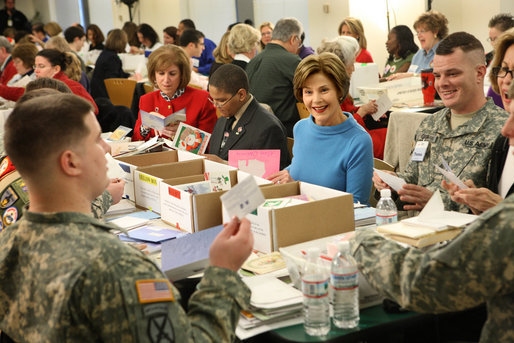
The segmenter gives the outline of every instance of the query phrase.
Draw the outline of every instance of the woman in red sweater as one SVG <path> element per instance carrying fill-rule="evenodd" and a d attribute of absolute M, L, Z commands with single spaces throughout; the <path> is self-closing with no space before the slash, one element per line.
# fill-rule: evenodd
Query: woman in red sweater
<path fill-rule="evenodd" d="M 173 45 L 166 45 L 154 51 L 149 57 L 147 65 L 149 79 L 159 89 L 140 97 L 139 109 L 148 112 L 156 112 L 166 117 L 178 111 L 185 111 L 187 124 L 207 132 L 212 133 L 217 118 L 215 106 L 210 102 L 206 91 L 186 86 L 190 83 L 191 70 L 189 58 L 181 47 Z M 132 140 L 147 140 L 156 135 L 153 129 L 147 128 L 141 124 L 141 114 L 140 112 L 134 128 Z M 161 136 L 173 139 L 177 130 L 179 123 L 172 123 L 161 132 L 156 132 Z"/>
<path fill-rule="evenodd" d="M 71 53 L 64 53 L 54 49 L 45 49 L 38 52 L 35 59 L 35 72 L 37 78 L 44 77 L 53 78 L 64 82 L 71 90 L 75 94 L 82 97 L 91 102 L 95 109 L 94 113 L 98 115 L 98 109 L 96 103 L 84 87 L 79 83 L 68 78 L 64 73 L 66 69 L 72 62 Z"/>

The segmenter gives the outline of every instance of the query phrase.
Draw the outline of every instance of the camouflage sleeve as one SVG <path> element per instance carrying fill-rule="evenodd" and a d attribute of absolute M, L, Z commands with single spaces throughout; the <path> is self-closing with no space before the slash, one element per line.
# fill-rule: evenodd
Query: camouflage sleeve
<path fill-rule="evenodd" d="M 498 294 L 508 294 L 514 292 L 514 272 L 504 272 L 514 270 L 514 260 L 512 244 L 514 237 L 512 218 L 514 211 L 514 204 L 511 202 L 509 211 L 501 211 L 498 207 L 485 213 L 462 234 L 449 244 L 424 251 L 414 248 L 405 248 L 395 242 L 388 240 L 373 230 L 357 231 L 355 241 L 352 242 L 352 253 L 358 262 L 359 268 L 373 286 L 387 297 L 393 299 L 405 308 L 421 312 L 430 312 L 435 313 L 460 310 L 478 305 Z"/>
<path fill-rule="evenodd" d="M 96 337 L 87 337 L 91 340 L 107 342 L 227 342 L 234 337 L 234 333 L 241 306 L 249 303 L 249 291 L 236 274 L 230 271 L 219 268 L 209 268 L 191 302 L 191 313 L 187 316 L 179 302 L 180 294 L 168 281 L 159 269 L 140 252 L 129 246 L 113 249 L 110 257 L 97 258 L 83 275 L 81 275 L 73 288 L 72 302 L 70 306 L 75 323 L 83 323 L 84 331 L 93 328 Z M 118 256 L 116 263 L 107 263 L 114 255 Z M 75 337 L 85 337 L 79 331 Z M 128 254 L 126 248 L 131 250 Z"/>
<path fill-rule="evenodd" d="M 111 195 L 108 190 L 105 190 L 102 194 L 95 199 L 91 204 L 91 209 L 93 214 L 95 218 L 99 219 L 103 217 L 103 216 L 108 210 L 112 204 L 113 200 Z"/>
<path fill-rule="evenodd" d="M 250 300 L 250 291 L 240 278 L 236 273 L 227 269 L 216 267 L 209 267 L 206 270 L 197 290 L 192 296 L 189 302 L 189 311 L 188 316 L 193 328 L 193 333 L 195 342 L 212 342 L 216 341 L 231 342 L 235 340 L 235 331 L 240 314 L 240 309 L 248 309 Z"/>

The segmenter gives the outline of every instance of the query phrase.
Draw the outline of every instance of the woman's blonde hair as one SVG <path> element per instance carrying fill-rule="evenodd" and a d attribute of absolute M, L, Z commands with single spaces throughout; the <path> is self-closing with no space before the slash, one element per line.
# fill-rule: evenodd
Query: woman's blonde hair
<path fill-rule="evenodd" d="M 345 66 L 339 57 L 332 53 L 328 52 L 324 52 L 318 55 L 311 55 L 302 60 L 296 69 L 293 81 L 294 95 L 298 101 L 303 102 L 303 88 L 307 78 L 317 73 L 321 73 L 328 77 L 334 84 L 337 90 L 339 101 L 341 104 L 347 96 L 350 84 L 350 79 L 346 71 Z"/>
<path fill-rule="evenodd" d="M 226 31 L 223 35 L 218 46 L 214 49 L 213 54 L 214 57 L 216 62 L 224 64 L 231 63 L 233 59 L 231 55 L 229 54 L 228 49 L 228 41 L 230 33 L 230 31 Z"/>
<path fill-rule="evenodd" d="M 491 70 L 495 67 L 501 67 L 505 54 L 507 50 L 510 46 L 514 45 L 514 28 L 511 28 L 500 35 L 495 42 L 495 46 L 494 57 L 491 63 Z M 493 90 L 499 95 L 501 91 L 499 88 L 497 78 L 492 71 L 489 76 Z"/>
<path fill-rule="evenodd" d="M 229 51 L 233 54 L 246 53 L 250 52 L 256 48 L 261 36 L 260 32 L 258 30 L 247 24 L 237 24 L 231 29 L 228 40 L 228 47 Z"/>
<path fill-rule="evenodd" d="M 63 31 L 60 25 L 56 22 L 47 22 L 49 23 L 45 24 L 43 28 L 44 28 L 45 32 L 47 32 L 50 37 L 53 37 L 57 35 Z"/>
<path fill-rule="evenodd" d="M 70 52 L 65 52 L 65 53 L 69 58 L 71 61 L 66 67 L 64 71 L 64 73 L 68 78 L 77 82 L 80 82 L 82 74 L 81 64 L 79 59 L 78 58 L 74 53 Z"/>
<path fill-rule="evenodd" d="M 343 25 L 347 25 L 351 32 L 352 33 L 358 36 L 357 40 L 361 49 L 367 49 L 367 41 L 364 32 L 363 24 L 362 23 L 359 19 L 351 17 L 347 17 L 340 23 L 338 31 L 339 35 L 341 35 L 341 33 Z"/>
<path fill-rule="evenodd" d="M 64 38 L 59 36 L 54 36 L 49 39 L 45 44 L 45 49 L 54 49 L 63 52 L 70 52 L 71 50 L 70 46 Z"/>
<path fill-rule="evenodd" d="M 259 30 L 260 34 L 261 33 L 263 28 L 265 27 L 269 27 L 271 30 L 272 32 L 274 29 L 274 27 L 272 23 L 270 22 L 264 22 L 260 25 Z M 265 45 L 262 43 L 262 39 L 260 42 L 261 49 L 264 49 Z"/>
<path fill-rule="evenodd" d="M 169 44 L 157 49 L 150 54 L 147 65 L 148 77 L 151 83 L 155 84 L 156 80 L 155 75 L 156 72 L 168 69 L 171 65 L 176 65 L 180 72 L 180 83 L 177 89 L 183 89 L 189 84 L 191 77 L 191 68 L 189 58 L 183 49 L 175 45 Z"/>

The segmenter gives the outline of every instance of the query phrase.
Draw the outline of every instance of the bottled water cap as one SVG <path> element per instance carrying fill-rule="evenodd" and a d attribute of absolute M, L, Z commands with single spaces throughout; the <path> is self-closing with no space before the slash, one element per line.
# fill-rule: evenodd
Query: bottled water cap
<path fill-rule="evenodd" d="M 381 197 L 391 197 L 391 190 L 389 189 L 382 189 L 380 192 Z"/>
<path fill-rule="evenodd" d="M 341 241 L 337 242 L 337 248 L 339 252 L 348 251 L 350 250 L 350 242 L 348 241 Z"/>

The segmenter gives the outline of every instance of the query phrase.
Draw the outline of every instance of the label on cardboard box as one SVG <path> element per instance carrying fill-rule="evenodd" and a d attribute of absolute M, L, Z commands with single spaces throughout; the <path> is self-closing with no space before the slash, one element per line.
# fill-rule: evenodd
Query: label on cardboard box
<path fill-rule="evenodd" d="M 157 181 L 156 178 L 143 174 L 139 174 L 139 179 L 142 181 L 155 186 L 157 185 Z"/>

